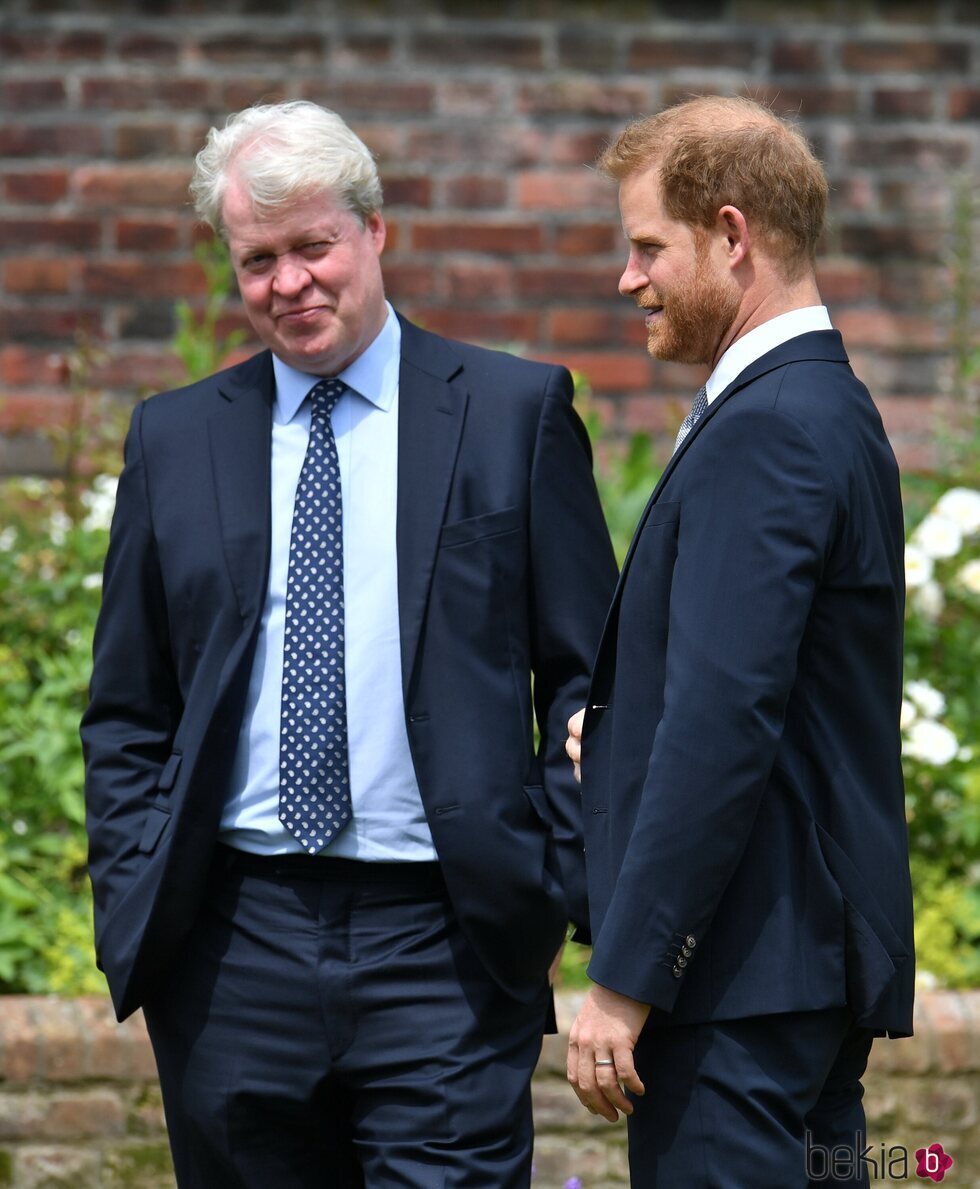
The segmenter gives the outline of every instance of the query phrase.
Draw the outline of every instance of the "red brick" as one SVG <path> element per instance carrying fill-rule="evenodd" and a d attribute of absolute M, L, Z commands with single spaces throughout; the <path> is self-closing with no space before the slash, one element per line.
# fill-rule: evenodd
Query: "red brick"
<path fill-rule="evenodd" d="M 949 93 L 949 118 L 956 121 L 980 119 L 980 87 L 952 88 Z"/>
<path fill-rule="evenodd" d="M 100 129 L 90 124 L 22 125 L 8 123 L 0 129 L 0 157 L 64 156 L 69 157 L 88 157 L 101 155 L 103 145 L 103 137 Z"/>
<path fill-rule="evenodd" d="M 157 61 L 171 61 L 179 57 L 180 45 L 174 38 L 141 32 L 122 36 L 117 43 L 117 53 L 122 60 L 147 59 Z"/>
<path fill-rule="evenodd" d="M 197 45 L 198 51 L 204 58 L 222 61 L 237 61 L 253 59 L 266 63 L 288 61 L 291 70 L 300 65 L 313 63 L 322 57 L 325 47 L 324 37 L 312 32 L 308 26 L 302 33 L 275 32 L 265 28 L 257 34 L 236 33 L 200 38 Z"/>
<path fill-rule="evenodd" d="M 508 254 L 538 252 L 542 249 L 542 230 L 539 225 L 526 223 L 502 223 L 448 222 L 414 225 L 411 230 L 411 241 L 413 249 L 435 251 L 501 252 Z"/>
<path fill-rule="evenodd" d="M 55 203 L 67 195 L 69 174 L 67 170 L 55 168 L 51 169 L 39 169 L 26 172 L 11 172 L 3 176 L 4 196 L 10 203 L 43 204 Z"/>
<path fill-rule="evenodd" d="M 755 47 L 751 41 L 730 37 L 723 39 L 699 39 L 691 37 L 684 40 L 641 38 L 634 39 L 628 55 L 628 68 L 640 70 L 688 66 L 726 67 L 746 70 L 751 67 Z"/>
<path fill-rule="evenodd" d="M 0 337 L 23 343 L 61 343 L 74 338 L 81 329 L 97 329 L 100 324 L 99 311 L 80 312 L 75 304 L 65 309 L 46 305 L 42 308 L 34 301 L 31 305 L 19 307 L 7 305 L 0 307 Z"/>
<path fill-rule="evenodd" d="M 507 204 L 507 182 L 503 177 L 470 174 L 464 176 L 448 178 L 443 181 L 444 204 L 449 207 L 458 207 L 471 209 L 482 208 L 499 209 Z"/>
<path fill-rule="evenodd" d="M 546 141 L 542 148 L 541 159 L 557 165 L 592 165 L 604 149 L 615 137 L 620 128 L 611 125 L 608 131 L 599 129 L 578 132 L 556 131 L 549 133 Z M 609 195 L 614 198 L 615 190 L 613 183 L 609 183 Z"/>
<path fill-rule="evenodd" d="M 456 120 L 467 116 L 498 117 L 504 101 L 500 83 L 496 80 L 476 80 L 451 78 L 439 81 L 436 99 L 436 107 L 439 112 Z"/>
<path fill-rule="evenodd" d="M 497 67 L 541 68 L 544 64 L 543 47 L 540 36 L 522 33 L 508 34 L 489 25 L 484 32 L 452 32 L 435 30 L 413 33 L 410 44 L 410 51 L 416 60 L 423 63 L 434 63 L 440 66 L 450 63 L 457 67 L 469 64 L 485 67 L 488 62 Z"/>
<path fill-rule="evenodd" d="M 129 75 L 124 77 L 111 76 L 82 78 L 80 85 L 80 95 L 81 105 L 86 108 L 130 111 L 153 106 L 153 94 L 152 81 L 144 76 Z"/>
<path fill-rule="evenodd" d="M 628 433 L 647 433 L 655 435 L 675 436 L 681 422 L 688 411 L 688 407 L 683 398 L 649 395 L 625 398 L 621 401 L 619 426 Z"/>
<path fill-rule="evenodd" d="M 434 308 L 427 307 L 418 310 L 416 315 L 426 328 L 449 337 L 494 346 L 507 346 L 513 342 L 528 343 L 538 340 L 540 325 L 540 316 L 531 312 L 500 312 Z"/>
<path fill-rule="evenodd" d="M 594 390 L 607 392 L 647 390 L 651 389 L 651 369 L 649 357 L 637 352 L 563 351 L 560 357 L 553 357 L 552 362 L 562 363 L 571 370 L 583 373 Z"/>
<path fill-rule="evenodd" d="M 877 274 L 875 270 L 856 261 L 836 257 L 832 259 L 822 259 L 817 262 L 817 277 L 819 290 L 824 301 L 829 304 L 874 300 L 877 292 Z"/>
<path fill-rule="evenodd" d="M 386 173 L 383 179 L 384 200 L 387 206 L 407 206 L 419 208 L 428 208 L 432 206 L 432 182 L 430 177 L 414 175 Z"/>
<path fill-rule="evenodd" d="M 74 30 L 56 38 L 53 47 L 55 55 L 64 60 L 76 58 L 95 59 L 101 58 L 105 55 L 107 48 L 107 37 L 102 33 L 97 31 L 83 30 Z"/>
<path fill-rule="evenodd" d="M 7 258 L 3 265 L 3 279 L 6 292 L 16 294 L 64 294 L 70 290 L 78 272 L 79 261 L 60 256 L 55 258 L 45 257 L 29 257 Z"/>
<path fill-rule="evenodd" d="M 518 94 L 518 110 L 532 114 L 553 114 L 572 113 L 578 116 L 594 115 L 627 117 L 639 114 L 650 107 L 650 90 L 645 84 L 611 84 L 579 76 L 559 76 L 546 82 L 524 84 Z"/>
<path fill-rule="evenodd" d="M 857 347 L 888 347 L 906 350 L 922 350 L 937 349 L 943 346 L 946 336 L 936 323 L 918 314 L 902 314 L 884 310 L 853 309 L 837 311 L 833 320 L 847 343 Z"/>
<path fill-rule="evenodd" d="M 116 333 L 119 340 L 165 340 L 169 342 L 173 335 L 176 326 L 173 301 L 158 300 L 149 302 L 129 301 L 116 310 Z"/>
<path fill-rule="evenodd" d="M 611 195 L 608 181 L 583 167 L 575 170 L 523 173 L 517 176 L 517 205 L 523 209 L 557 211 L 590 209 L 608 207 Z"/>
<path fill-rule="evenodd" d="M 771 56 L 772 70 L 776 73 L 791 73 L 796 74 L 823 73 L 826 67 L 825 46 L 815 41 L 775 41 L 772 47 Z"/>
<path fill-rule="evenodd" d="M 206 284 L 199 265 L 192 260 L 175 263 L 148 263 L 141 259 L 104 259 L 84 262 L 82 274 L 82 289 L 87 294 L 106 297 L 129 297 L 138 292 L 142 298 L 159 297 L 186 298 L 205 292 Z"/>
<path fill-rule="evenodd" d="M 0 434 L 15 435 L 67 424 L 73 407 L 72 399 L 65 391 L 57 392 L 24 393 L 0 397 Z M 41 1075 L 44 1069 L 44 1056 L 38 1036 L 32 1031 L 32 1049 L 28 1050 L 28 1041 L 26 1035 L 9 1049 L 10 1059 L 4 1058 L 4 1078 L 9 1082 L 25 1081 Z M 5 1051 L 2 1046 L 7 1044 L 8 1033 L 6 1029 L 0 1040 L 0 1057 Z M 4 996 L 4 1008 L 8 1006 L 8 997 Z"/>
<path fill-rule="evenodd" d="M 152 219 L 120 219 L 115 226 L 115 244 L 120 250 L 153 251 L 165 251 L 175 249 L 178 243 L 178 226 L 175 217 Z"/>
<path fill-rule="evenodd" d="M 567 224 L 557 227 L 554 234 L 554 250 L 559 257 L 578 257 L 605 254 L 622 251 L 625 260 L 626 245 L 617 223 L 613 222 L 612 210 L 610 210 L 610 221 L 606 223 Z M 612 194 L 607 191 L 607 201 L 612 198 Z"/>
<path fill-rule="evenodd" d="M 0 29 L 0 57 L 8 61 L 16 61 L 33 60 L 50 56 L 52 40 L 50 30 L 38 29 L 17 31 Z"/>
<path fill-rule="evenodd" d="M 181 382 L 182 366 L 168 347 L 152 346 L 145 349 L 114 350 L 104 363 L 94 370 L 92 379 L 94 384 L 113 390 L 130 393 L 161 390 L 172 387 Z M 251 349 L 242 354 L 242 359 L 251 353 Z"/>
<path fill-rule="evenodd" d="M 764 85 L 752 84 L 739 88 L 739 92 L 767 105 L 778 114 L 795 118 L 854 115 L 858 109 L 858 97 L 855 89 L 844 86 L 795 86 L 782 84 Z"/>
<path fill-rule="evenodd" d="M 513 293 L 513 273 L 509 263 L 450 263 L 445 268 L 446 293 L 450 299 L 467 302 L 509 299 Z"/>
<path fill-rule="evenodd" d="M 342 82 L 328 82 L 314 81 L 302 84 L 301 96 L 342 112 L 346 116 L 355 113 L 427 113 L 432 111 L 434 106 L 434 87 L 430 83 L 390 81 L 384 82 L 351 80 Z"/>
<path fill-rule="evenodd" d="M 3 997 L 3 1010 L 0 1014 L 0 1079 L 14 1085 L 30 1081 L 40 1072 L 41 1057 L 35 1020 L 35 1001 L 32 997 L 12 995 Z M 0 402 L 0 416 L 5 416 L 9 402 Z"/>
<path fill-rule="evenodd" d="M 959 168 L 969 163 L 973 147 L 971 137 L 966 134 L 941 136 L 936 133 L 926 134 L 883 133 L 879 130 L 876 135 L 855 136 L 845 152 L 848 163 L 866 168 L 875 167 L 897 168 L 908 167 L 923 171 L 942 171 L 952 168 Z"/>
<path fill-rule="evenodd" d="M 280 81 L 261 76 L 253 79 L 238 77 L 218 84 L 220 96 L 216 105 L 219 110 L 229 112 L 241 110 L 256 103 L 278 103 L 294 98 Z"/>
<path fill-rule="evenodd" d="M 170 209 L 185 205 L 188 200 L 188 186 L 191 172 L 189 167 L 172 167 L 160 165 L 129 165 L 125 166 L 91 166 L 78 169 L 73 180 L 81 202 L 85 206 L 114 208 L 122 206 L 164 207 Z"/>
<path fill-rule="evenodd" d="M 570 26 L 559 27 L 558 46 L 560 67 L 588 71 L 606 71 L 616 69 L 620 64 L 621 56 L 617 40 L 612 31 L 595 25 Z"/>
<path fill-rule="evenodd" d="M 391 262 L 386 259 L 383 266 L 386 291 L 393 300 L 409 297 L 430 297 L 434 293 L 436 276 L 434 269 L 430 266 L 407 263 Z"/>
<path fill-rule="evenodd" d="M 931 435 L 933 426 L 938 423 L 942 414 L 944 400 L 936 396 L 917 396 L 907 395 L 899 397 L 879 396 L 875 395 L 875 403 L 880 413 L 889 437 L 895 439 L 905 439 L 917 435 Z"/>
<path fill-rule="evenodd" d="M 921 178 L 911 179 L 881 181 L 878 190 L 878 197 L 881 210 L 888 213 L 945 220 L 948 218 L 949 193 L 939 186 L 923 186 Z"/>
<path fill-rule="evenodd" d="M 845 225 L 840 229 L 842 249 L 844 253 L 866 259 L 883 259 L 891 257 L 922 259 L 937 259 L 943 250 L 943 236 L 940 229 L 887 226 Z"/>
<path fill-rule="evenodd" d="M 0 103 L 10 110 L 35 112 L 40 108 L 63 105 L 66 99 L 64 83 L 61 78 L 34 78 L 30 79 L 7 80 L 0 84 Z"/>
<path fill-rule="evenodd" d="M 952 284 L 949 268 L 940 263 L 909 262 L 903 259 L 884 261 L 876 270 L 878 277 L 878 299 L 886 308 L 914 310 L 921 314 L 923 310 L 937 311 L 948 302 Z"/>
<path fill-rule="evenodd" d="M 0 383 L 16 388 L 39 383 L 49 385 L 63 383 L 68 377 L 67 363 L 63 358 L 50 352 L 40 352 L 19 344 L 0 347 Z M 9 396 L 7 400 L 15 400 L 14 396 Z"/>
<path fill-rule="evenodd" d="M 843 45 L 842 60 L 845 69 L 856 72 L 964 72 L 969 69 L 970 47 L 964 42 L 935 41 L 915 37 L 885 41 L 855 40 Z"/>
<path fill-rule="evenodd" d="M 60 1140 L 119 1135 L 125 1132 L 125 1110 L 118 1094 L 106 1089 L 97 1089 L 71 1094 L 56 1094 L 46 1102 L 46 1108 L 37 1133 L 40 1137 Z"/>
<path fill-rule="evenodd" d="M 364 32 L 347 32 L 333 51 L 333 60 L 337 65 L 348 66 L 366 64 L 376 65 L 386 63 L 391 59 L 394 47 L 394 39 L 388 32 Z"/>
<path fill-rule="evenodd" d="M 549 309 L 546 322 L 548 338 L 555 344 L 592 345 L 615 343 L 620 340 L 621 320 L 610 313 L 587 308 Z"/>
<path fill-rule="evenodd" d="M 119 125 L 114 132 L 115 155 L 123 160 L 128 159 L 158 156 L 172 156 L 177 154 L 179 147 L 179 131 L 172 123 L 155 125 L 155 124 L 134 123 Z"/>
<path fill-rule="evenodd" d="M 546 299 L 567 298 L 572 293 L 577 299 L 596 298 L 614 298 L 617 293 L 617 283 L 620 273 L 616 268 L 582 265 L 574 267 L 543 264 L 539 266 L 527 266 L 516 269 L 517 293 L 522 296 Z"/>
<path fill-rule="evenodd" d="M 52 217 L 45 219 L 0 219 L 0 249 L 12 247 L 16 248 L 54 246 L 73 248 L 95 248 L 100 242 L 100 224 L 95 219 Z"/>
<path fill-rule="evenodd" d="M 935 103 L 935 91 L 924 88 L 884 88 L 873 91 L 873 110 L 875 115 L 886 118 L 906 118 L 929 119 L 933 115 Z"/>
<path fill-rule="evenodd" d="M 407 141 L 402 153 L 406 160 L 414 162 L 423 161 L 430 167 L 442 164 L 458 167 L 461 161 L 477 161 L 484 165 L 509 165 L 522 158 L 523 144 L 520 136 L 513 134 L 501 134 L 500 130 L 487 125 L 476 127 L 463 127 L 458 124 L 450 127 L 408 126 Z M 366 142 L 373 148 L 378 147 L 371 141 Z"/>

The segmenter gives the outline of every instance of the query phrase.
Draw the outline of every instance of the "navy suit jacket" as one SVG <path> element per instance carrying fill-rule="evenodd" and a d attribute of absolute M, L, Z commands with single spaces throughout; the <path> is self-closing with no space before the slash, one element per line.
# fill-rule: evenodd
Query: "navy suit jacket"
<path fill-rule="evenodd" d="M 796 337 L 755 362 L 715 401 L 669 463 L 638 525 L 600 644 L 583 733 L 583 793 L 593 939 L 592 979 L 687 1023 L 850 1005 L 861 1025 L 898 1034 L 911 1032 L 913 967 L 911 901 L 899 733 L 904 592 L 903 523 L 897 466 L 870 395 L 852 374 L 839 334 L 825 330 Z"/>
<path fill-rule="evenodd" d="M 445 340 L 403 322 L 400 382 L 397 559 L 404 701 L 411 751 L 428 822 L 457 918 L 491 975 L 514 996 L 528 1000 L 538 993 L 570 919 L 588 928 L 579 795 L 563 751 L 566 719 L 584 702 L 592 660 L 615 581 L 616 568 L 592 479 L 587 436 L 572 408 L 568 371 Z M 174 955 L 200 906 L 228 784 L 267 583 L 270 541 L 271 355 L 266 352 L 191 387 L 154 397 L 134 410 L 105 569 L 103 607 L 96 633 L 91 699 L 82 723 L 97 952 L 120 1018 L 135 1010 Z"/>

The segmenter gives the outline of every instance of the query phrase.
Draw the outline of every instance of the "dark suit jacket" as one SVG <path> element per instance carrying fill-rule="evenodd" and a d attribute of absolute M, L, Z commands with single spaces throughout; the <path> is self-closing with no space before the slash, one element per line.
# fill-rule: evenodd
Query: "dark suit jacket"
<path fill-rule="evenodd" d="M 912 1001 L 912 919 L 899 732 L 904 589 L 903 524 L 897 467 L 871 398 L 850 370 L 839 334 L 828 330 L 796 337 L 752 364 L 713 404 L 667 467 L 641 519 L 627 558 L 598 653 L 584 729 L 584 808 L 594 951 L 589 973 L 599 983 L 654 1006 L 677 1022 L 699 1022 L 850 1005 L 862 1025 L 909 1033 Z"/>
<path fill-rule="evenodd" d="M 410 744 L 423 804 L 454 907 L 462 927 L 493 977 L 519 999 L 537 994 L 570 918 L 587 926 L 579 794 L 563 752 L 566 720 L 584 701 L 591 663 L 615 580 L 615 565 L 591 474 L 588 440 L 573 408 L 567 371 L 444 340 L 403 322 L 400 381 L 397 549 L 404 699 Z M 106 565 L 103 608 L 96 633 L 91 701 L 82 723 L 97 950 L 120 1018 L 136 1008 L 173 955 L 199 909 L 229 778 L 268 577 L 270 534 L 271 355 L 264 352 L 203 382 L 151 399 L 134 410 Z M 534 750 L 532 697 L 541 739 Z"/>

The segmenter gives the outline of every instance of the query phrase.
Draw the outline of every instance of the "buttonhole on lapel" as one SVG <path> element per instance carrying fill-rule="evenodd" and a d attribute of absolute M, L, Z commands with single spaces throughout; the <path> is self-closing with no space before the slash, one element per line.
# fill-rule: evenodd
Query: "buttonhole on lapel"
<path fill-rule="evenodd" d="M 595 815 L 603 814 L 607 812 L 607 807 L 603 806 L 593 807 L 592 813 Z"/>
<path fill-rule="evenodd" d="M 438 815 L 444 815 L 461 809 L 458 803 L 454 803 L 448 805 L 436 807 L 435 812 Z"/>
<path fill-rule="evenodd" d="M 425 713 L 421 714 L 409 715 L 409 723 L 420 723 L 429 721 L 429 715 Z"/>

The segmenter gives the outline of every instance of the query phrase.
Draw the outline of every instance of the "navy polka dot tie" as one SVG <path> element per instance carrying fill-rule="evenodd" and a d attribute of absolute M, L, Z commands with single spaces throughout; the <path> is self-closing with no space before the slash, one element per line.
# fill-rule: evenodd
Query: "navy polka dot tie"
<path fill-rule="evenodd" d="M 320 381 L 309 393 L 312 406 L 310 437 L 295 497 L 288 564 L 280 741 L 279 819 L 310 855 L 319 852 L 351 819 L 344 661 L 344 606 L 341 484 L 337 448 L 330 417 L 346 385 L 333 378 Z"/>

